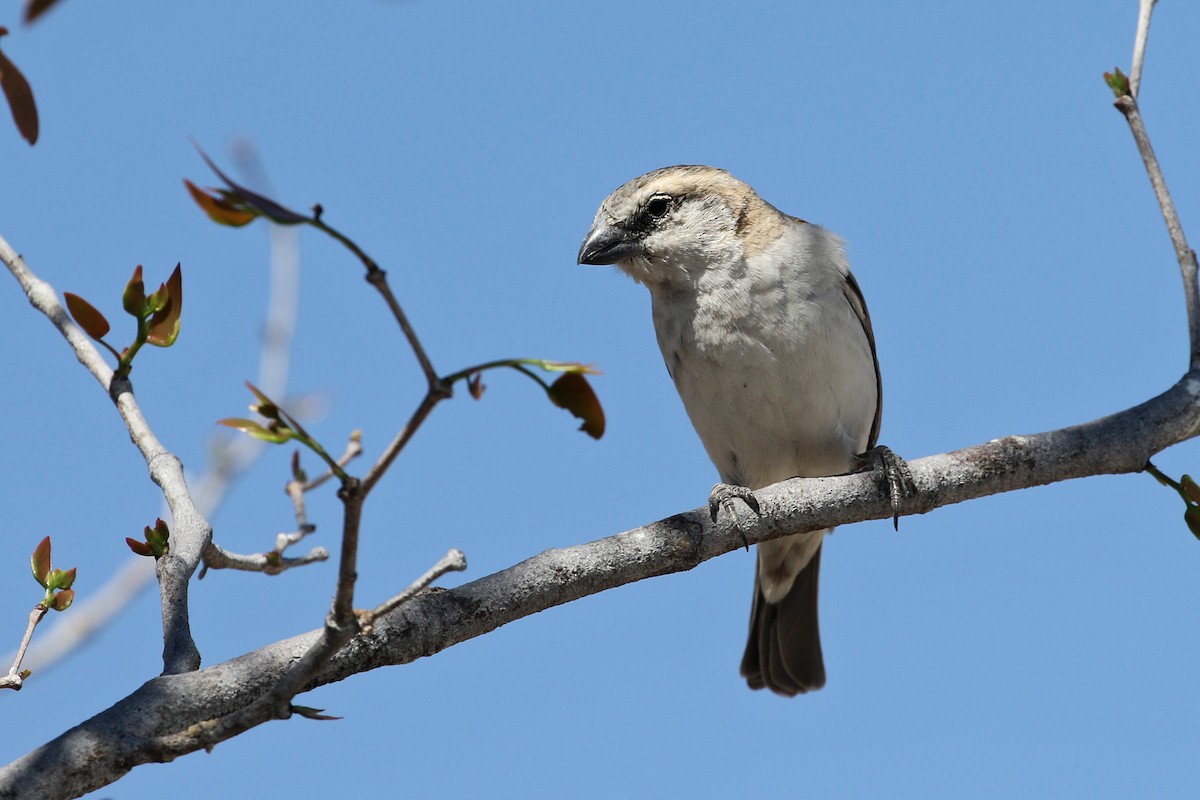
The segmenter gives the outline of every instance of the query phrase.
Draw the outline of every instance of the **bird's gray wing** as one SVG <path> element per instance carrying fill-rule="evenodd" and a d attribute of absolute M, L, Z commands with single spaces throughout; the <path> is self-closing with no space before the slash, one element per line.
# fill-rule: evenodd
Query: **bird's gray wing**
<path fill-rule="evenodd" d="M 845 281 L 843 285 L 843 294 L 858 318 L 869 344 L 874 365 L 877 391 L 875 416 L 872 425 L 867 446 L 868 451 L 876 445 L 880 432 L 882 408 L 882 384 L 875 339 L 869 313 L 861 290 L 852 273 L 847 272 Z"/>

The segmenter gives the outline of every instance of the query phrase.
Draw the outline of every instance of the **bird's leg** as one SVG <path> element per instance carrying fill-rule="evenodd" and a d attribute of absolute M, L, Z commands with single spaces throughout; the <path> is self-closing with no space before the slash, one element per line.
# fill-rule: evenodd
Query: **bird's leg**
<path fill-rule="evenodd" d="M 879 485 L 888 493 L 893 517 L 894 526 L 898 531 L 898 521 L 903 501 L 915 495 L 917 490 L 907 463 L 886 446 L 877 445 L 862 455 L 875 473 Z"/>
<path fill-rule="evenodd" d="M 709 496 L 709 508 L 712 521 L 717 522 L 720 513 L 723 509 L 743 539 L 744 546 L 748 552 L 749 545 L 744 532 L 739 524 L 733 503 L 734 499 L 740 499 L 757 515 L 761 515 L 760 505 L 752 490 L 747 487 L 732 484 L 718 483 L 713 488 Z"/>

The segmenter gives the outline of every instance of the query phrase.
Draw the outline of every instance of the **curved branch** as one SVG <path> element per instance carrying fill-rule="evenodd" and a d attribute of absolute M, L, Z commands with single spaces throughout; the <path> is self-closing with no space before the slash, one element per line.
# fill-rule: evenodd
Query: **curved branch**
<path fill-rule="evenodd" d="M 146 461 L 151 479 L 160 487 L 173 515 L 171 553 L 157 560 L 156 567 L 160 586 L 164 637 L 164 675 L 198 669 L 200 654 L 191 635 L 188 613 L 188 583 L 211 539 L 211 526 L 195 505 L 187 488 L 181 462 L 155 436 L 141 412 L 128 379 L 117 377 L 86 336 L 70 318 L 52 287 L 32 273 L 18 254 L 0 236 L 0 259 L 19 282 L 33 306 L 48 318 L 65 338 L 79 360 L 106 390 L 122 417 L 133 441 Z"/>
<path fill-rule="evenodd" d="M 545 552 L 512 567 L 448 591 L 427 591 L 375 623 L 373 634 L 355 637 L 320 669 L 308 689 L 383 666 L 409 663 L 548 608 L 632 582 L 663 574 L 689 570 L 709 559 L 743 547 L 742 534 L 727 524 L 712 525 L 706 509 L 697 509 L 594 542 Z M 138 764 L 171 760 L 188 752 L 204 749 L 278 715 L 262 700 L 324 632 L 320 630 L 279 642 L 208 669 L 151 680 L 121 702 L 0 770 L 0 796 L 73 797 L 113 782 Z M 909 462 L 919 493 L 904 513 L 914 514 L 984 496 L 1088 476 L 1138 472 L 1155 453 L 1200 434 L 1200 371 L 1193 371 L 1160 396 L 1128 410 L 1084 424 L 1038 434 L 1008 437 Z M 792 479 L 757 492 L 763 516 L 740 521 L 745 537 L 752 543 L 820 528 L 891 517 L 890 501 L 868 474 L 855 474 L 828 478 Z"/>

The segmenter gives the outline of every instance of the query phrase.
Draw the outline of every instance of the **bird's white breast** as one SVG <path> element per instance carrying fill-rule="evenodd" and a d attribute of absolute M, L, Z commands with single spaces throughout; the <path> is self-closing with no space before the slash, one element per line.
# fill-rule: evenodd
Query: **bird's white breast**
<path fill-rule="evenodd" d="M 838 238 L 815 226 L 794 222 L 783 236 L 754 253 L 739 246 L 730 250 L 727 261 L 688 268 L 693 280 L 684 285 L 651 286 L 654 322 L 660 348 L 692 422 L 723 481 L 756 488 L 791 477 L 837 474 L 851 469 L 854 455 L 866 450 L 876 402 L 874 358 L 861 322 L 843 293 L 847 266 Z"/>

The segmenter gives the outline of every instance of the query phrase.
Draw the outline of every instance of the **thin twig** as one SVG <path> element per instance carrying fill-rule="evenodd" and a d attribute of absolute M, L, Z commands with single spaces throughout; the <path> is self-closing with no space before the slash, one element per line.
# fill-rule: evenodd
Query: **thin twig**
<path fill-rule="evenodd" d="M 22 673 L 20 667 L 34 630 L 47 612 L 48 608 L 39 602 L 30 613 L 27 627 L 13 663 L 6 676 L 0 677 L 0 689 L 6 689 L 20 690 L 28 673 Z"/>
<path fill-rule="evenodd" d="M 386 271 L 377 268 L 368 272 L 366 279 L 381 294 L 396 320 L 414 352 L 417 358 L 431 393 L 448 392 L 433 366 L 412 326 L 395 297 L 386 279 Z"/>
<path fill-rule="evenodd" d="M 417 359 L 431 392 L 440 385 L 441 381 L 416 333 L 392 292 L 388 283 L 385 271 L 351 239 L 327 224 L 320 217 L 320 210 L 316 209 L 312 218 L 308 220 L 310 224 L 332 237 L 352 252 L 366 268 L 366 280 L 381 294 L 405 336 Z"/>
<path fill-rule="evenodd" d="M 1152 13 L 1157 0 L 1139 0 L 1139 13 L 1131 65 L 1130 78 L 1130 92 L 1135 99 L 1138 97 L 1145 54 L 1145 50 Z"/>
<path fill-rule="evenodd" d="M 453 571 L 462 571 L 467 568 L 466 557 L 461 550 L 452 547 L 438 562 L 403 591 L 374 609 L 359 611 L 358 617 L 364 633 L 369 634 L 376 620 L 412 598 L 446 573 Z"/>
<path fill-rule="evenodd" d="M 357 551 L 360 531 L 362 507 L 366 495 L 359 490 L 360 484 L 358 480 L 351 478 L 344 483 L 338 494 L 343 503 L 343 526 L 338 579 L 331 614 L 333 624 L 340 628 L 355 624 L 353 610 L 354 589 L 357 577 Z"/>
<path fill-rule="evenodd" d="M 346 449 L 336 462 L 340 468 L 344 468 L 352 461 L 363 453 L 362 441 L 362 432 L 356 428 L 351 434 Z M 302 491 L 306 493 L 315 489 L 333 477 L 333 470 L 328 470 L 321 475 L 302 485 Z"/>
<path fill-rule="evenodd" d="M 303 484 L 295 480 L 288 481 L 284 489 L 292 500 L 297 524 L 297 531 L 277 533 L 274 550 L 263 554 L 239 554 L 228 551 L 212 543 L 205 551 L 205 565 L 200 577 L 203 578 L 208 569 L 229 569 L 260 572 L 271 575 L 280 574 L 288 569 L 328 560 L 329 554 L 325 547 L 316 547 L 303 557 L 283 557 L 284 550 L 316 531 L 316 526 L 308 522 L 305 506 L 304 494 L 327 480 L 333 475 L 330 471 L 316 479 Z M 352 435 L 346 450 L 338 461 L 339 466 L 344 466 L 362 453 L 360 432 L 355 431 Z"/>
<path fill-rule="evenodd" d="M 285 486 L 285 491 L 292 502 L 298 529 L 304 536 L 316 530 L 316 526 L 308 522 L 304 495 L 306 485 L 297 480 L 290 480 Z"/>
<path fill-rule="evenodd" d="M 1190 365 L 1192 369 L 1200 368 L 1200 283 L 1197 278 L 1198 267 L 1196 255 L 1188 243 L 1177 212 L 1169 192 L 1160 166 L 1153 149 L 1136 100 L 1133 96 L 1127 94 L 1118 98 L 1114 104 L 1126 118 L 1145 166 L 1150 181 L 1168 230 L 1182 274 L 1188 322 L 1190 353 Z"/>
<path fill-rule="evenodd" d="M 441 394 L 430 391 L 425 396 L 404 427 L 388 446 L 363 479 L 358 490 L 364 498 L 370 492 L 419 428 L 427 416 L 440 401 L 447 398 L 450 394 Z"/>
<path fill-rule="evenodd" d="M 205 552 L 205 568 L 259 572 L 270 575 L 277 575 L 289 569 L 328 560 L 329 554 L 326 548 L 322 546 L 315 547 L 308 554 L 298 557 L 284 557 L 277 551 L 261 554 L 239 554 L 228 551 L 211 543 Z"/>

